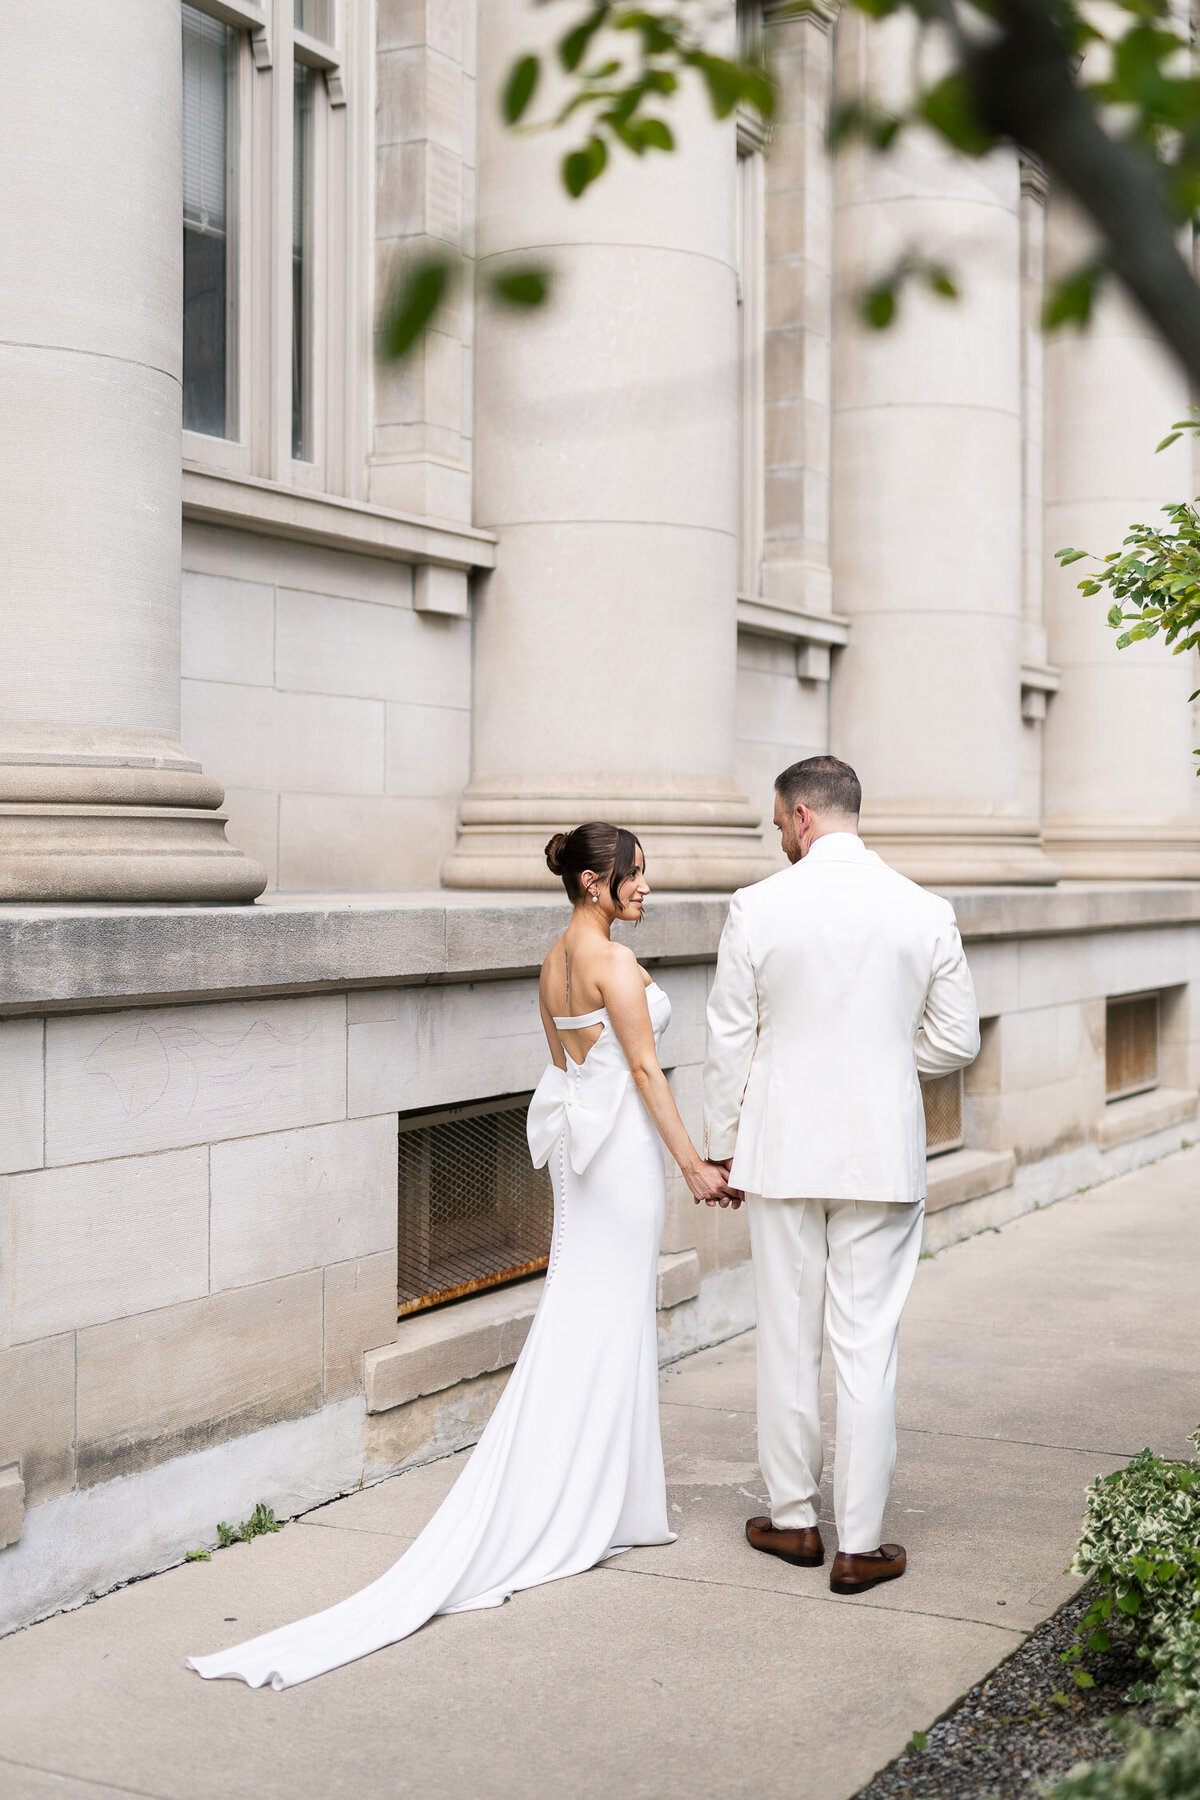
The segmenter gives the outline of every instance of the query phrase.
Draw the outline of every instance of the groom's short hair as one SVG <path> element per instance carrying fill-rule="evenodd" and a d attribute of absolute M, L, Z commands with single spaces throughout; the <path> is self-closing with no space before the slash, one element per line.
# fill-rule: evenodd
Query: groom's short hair
<path fill-rule="evenodd" d="M 857 817 L 861 809 L 862 791 L 858 777 L 850 765 L 833 755 L 818 755 L 793 763 L 777 777 L 775 786 L 790 813 L 801 802 L 816 814 Z"/>

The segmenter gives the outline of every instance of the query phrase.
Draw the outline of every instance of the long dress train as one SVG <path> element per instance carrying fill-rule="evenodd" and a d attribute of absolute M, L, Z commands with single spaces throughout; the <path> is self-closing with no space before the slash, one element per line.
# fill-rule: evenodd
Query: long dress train
<path fill-rule="evenodd" d="M 229 1677 L 282 1690 L 411 1635 L 434 1615 L 499 1605 L 515 1591 L 583 1571 L 625 1547 L 670 1542 L 659 1426 L 655 1302 L 657 1259 L 664 1217 L 665 1181 L 662 1145 L 632 1082 L 629 1067 L 603 1008 L 583 1016 L 554 1020 L 562 1029 L 603 1026 L 583 1064 L 547 1068 L 529 1106 L 528 1134 L 535 1167 L 550 1163 L 554 1200 L 554 1225 L 546 1285 L 525 1345 L 495 1411 L 459 1479 L 417 1540 L 379 1580 L 333 1607 L 228 1650 L 186 1660 L 204 1678 Z M 653 983 L 646 991 L 657 1042 L 670 1019 L 670 1003 Z"/>

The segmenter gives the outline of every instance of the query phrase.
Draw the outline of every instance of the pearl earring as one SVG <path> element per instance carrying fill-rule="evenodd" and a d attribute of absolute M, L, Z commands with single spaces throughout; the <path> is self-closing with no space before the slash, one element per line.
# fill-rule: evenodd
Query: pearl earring
<path fill-rule="evenodd" d="M 596 888 L 590 889 L 592 903 L 598 903 L 598 892 Z"/>

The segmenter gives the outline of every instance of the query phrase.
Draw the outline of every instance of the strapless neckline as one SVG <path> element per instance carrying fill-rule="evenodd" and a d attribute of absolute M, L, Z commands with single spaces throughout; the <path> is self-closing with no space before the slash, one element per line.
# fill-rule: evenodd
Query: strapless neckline
<path fill-rule="evenodd" d="M 608 1009 L 602 1006 L 583 1015 L 565 1016 L 552 1016 L 553 1024 L 560 1029 L 581 1029 L 602 1021 L 608 1021 Z M 658 983 L 652 980 L 646 987 L 647 996 L 653 991 L 663 992 Z"/>

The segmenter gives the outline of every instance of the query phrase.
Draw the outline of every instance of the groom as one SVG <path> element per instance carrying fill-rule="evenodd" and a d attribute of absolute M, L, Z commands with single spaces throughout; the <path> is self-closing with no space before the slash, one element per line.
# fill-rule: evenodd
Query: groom
<path fill-rule="evenodd" d="M 791 764 L 776 781 L 774 820 L 791 867 L 732 896 L 708 1008 L 708 1049 L 704 1072 L 706 1155 L 732 1161 L 730 1187 L 745 1192 L 756 1284 L 759 1453 L 772 1515 L 746 1522 L 753 1547 L 806 1567 L 825 1561 L 818 1524 L 822 1462 L 819 1391 L 823 1328 L 828 1332 L 838 1381 L 834 1504 L 838 1541 L 829 1586 L 838 1594 L 854 1594 L 904 1574 L 905 1549 L 881 1542 L 884 1511 L 895 1463 L 895 1390 L 899 1322 L 920 1254 L 926 1187 L 924 1118 L 917 1072 L 937 1076 L 962 1068 L 979 1053 L 979 1017 L 952 905 L 889 869 L 857 835 L 862 790 L 853 769 L 832 755 Z"/>

